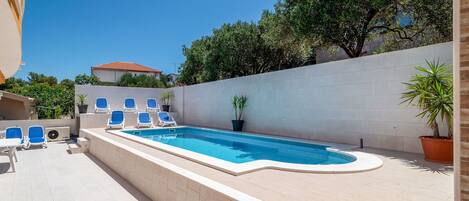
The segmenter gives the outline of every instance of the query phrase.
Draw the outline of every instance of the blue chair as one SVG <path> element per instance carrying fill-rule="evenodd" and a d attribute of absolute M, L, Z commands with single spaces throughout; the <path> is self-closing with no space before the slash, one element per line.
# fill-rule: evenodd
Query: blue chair
<path fill-rule="evenodd" d="M 165 126 L 172 125 L 177 126 L 177 124 L 168 112 L 158 112 L 157 114 L 159 122 L 159 125 L 164 127 Z"/>
<path fill-rule="evenodd" d="M 134 112 L 137 111 L 137 106 L 135 102 L 135 99 L 133 98 L 125 98 L 124 103 L 124 111 L 130 112 Z"/>
<path fill-rule="evenodd" d="M 138 113 L 137 124 L 137 128 L 144 127 L 152 127 L 153 125 L 153 121 L 149 113 L 147 112 L 140 112 Z"/>
<path fill-rule="evenodd" d="M 111 112 L 111 116 L 108 120 L 107 127 L 110 128 L 124 128 L 124 125 L 125 119 L 123 111 L 113 111 Z"/>
<path fill-rule="evenodd" d="M 110 107 L 108 103 L 106 98 L 102 97 L 98 97 L 96 100 L 95 107 L 95 112 L 101 112 L 108 113 L 110 111 Z"/>
<path fill-rule="evenodd" d="M 21 140 L 21 144 L 23 144 L 24 146 L 25 142 L 23 132 L 21 127 L 7 127 L 5 131 L 5 139 L 14 139 L 16 138 Z"/>
<path fill-rule="evenodd" d="M 160 110 L 157 100 L 154 98 L 148 98 L 147 101 L 147 109 L 146 107 L 147 112 L 156 112 L 160 111 Z"/>
<path fill-rule="evenodd" d="M 39 125 L 33 125 L 28 128 L 28 137 L 27 142 L 28 140 L 28 147 L 32 145 L 40 145 L 44 147 L 47 147 L 47 139 L 45 136 L 45 131 L 43 126 Z"/>

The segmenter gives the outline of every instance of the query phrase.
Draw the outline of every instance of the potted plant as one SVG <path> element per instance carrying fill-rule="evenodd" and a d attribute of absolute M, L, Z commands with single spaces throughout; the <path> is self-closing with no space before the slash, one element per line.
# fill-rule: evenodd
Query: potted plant
<path fill-rule="evenodd" d="M 88 106 L 89 105 L 85 104 L 87 96 L 83 94 L 80 94 L 76 97 L 78 98 L 78 102 L 77 106 L 80 114 L 88 112 L 87 111 Z"/>
<path fill-rule="evenodd" d="M 160 96 L 160 98 L 162 105 L 161 105 L 162 107 L 162 111 L 169 112 L 170 108 L 170 103 L 173 96 L 173 93 L 170 91 L 165 91 L 167 92 L 163 92 Z"/>
<path fill-rule="evenodd" d="M 451 163 L 453 159 L 452 121 L 453 115 L 453 93 L 452 76 L 447 65 L 436 62 L 432 62 L 426 61 L 429 69 L 418 66 L 415 68 L 421 73 L 414 75 L 408 83 L 404 83 L 407 87 L 407 91 L 402 95 L 403 103 L 405 102 L 416 105 L 421 111 L 417 116 L 426 119 L 428 125 L 433 131 L 433 136 L 420 136 L 421 143 L 426 160 L 445 163 Z M 448 127 L 448 136 L 440 136 L 439 129 L 438 119 L 446 123 Z"/>
<path fill-rule="evenodd" d="M 232 123 L 233 131 L 242 131 L 244 122 L 243 117 L 243 112 L 246 107 L 247 101 L 247 97 L 243 96 L 233 96 L 232 99 L 232 104 L 234 111 L 235 116 L 235 120 L 232 120 Z"/>

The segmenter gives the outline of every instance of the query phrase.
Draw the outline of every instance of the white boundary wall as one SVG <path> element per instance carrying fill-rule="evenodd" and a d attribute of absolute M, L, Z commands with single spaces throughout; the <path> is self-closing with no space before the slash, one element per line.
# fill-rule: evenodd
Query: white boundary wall
<path fill-rule="evenodd" d="M 139 111 L 145 111 L 146 107 L 146 102 L 147 98 L 155 98 L 159 99 L 161 93 L 165 92 L 167 89 L 157 88 L 143 88 L 127 87 L 105 86 L 81 85 L 75 85 L 75 95 L 83 94 L 87 95 L 88 113 L 94 113 L 94 109 L 95 103 L 97 97 L 103 97 L 107 98 L 109 105 L 110 103 L 111 110 L 123 110 L 124 99 L 128 97 L 134 97 Z M 79 108 L 75 107 L 75 112 L 78 113 L 78 109 Z"/>
<path fill-rule="evenodd" d="M 365 146 L 402 151 L 422 153 L 418 136 L 431 134 L 431 130 L 425 126 L 425 120 L 415 117 L 419 111 L 404 104 L 400 106 L 400 97 L 405 88 L 402 82 L 408 81 L 410 77 L 416 73 L 415 65 L 425 65 L 425 60 L 438 60 L 442 63 L 452 64 L 452 42 L 428 46 L 326 63 L 262 74 L 181 87 L 171 88 L 175 96 L 172 102 L 171 110 L 177 113 L 178 120 L 183 124 L 226 129 L 231 129 L 231 120 L 233 116 L 231 101 L 232 95 L 244 95 L 248 97 L 248 106 L 245 112 L 245 131 L 327 141 L 338 143 L 359 144 L 360 137 L 364 139 Z M 166 89 L 155 89 L 91 86 L 76 86 L 76 94 L 88 94 L 89 112 L 93 111 L 95 98 L 99 96 L 108 97 L 112 109 L 121 108 L 124 97 L 132 96 L 136 98 L 138 106 L 142 111 L 147 97 L 157 97 Z M 445 125 L 440 128 L 442 133 L 446 134 Z"/>
<path fill-rule="evenodd" d="M 405 88 L 402 82 L 408 81 L 410 77 L 416 73 L 415 65 L 425 65 L 425 60 L 439 60 L 443 63 L 452 64 L 452 42 L 357 58 L 268 73 L 188 86 L 183 88 L 183 97 L 178 96 L 174 99 L 183 99 L 183 112 L 182 116 L 185 124 L 226 129 L 230 129 L 233 116 L 231 105 L 231 96 L 236 95 L 244 95 L 248 97 L 248 104 L 245 115 L 245 131 L 328 141 L 339 143 L 359 144 L 359 138 L 364 138 L 365 146 L 411 152 L 422 152 L 418 136 L 432 133 L 426 126 L 424 121 L 414 116 L 419 113 L 416 108 L 410 108 L 406 105 L 400 105 L 400 97 Z M 446 134 L 445 129 L 441 128 L 442 133 Z"/>
<path fill-rule="evenodd" d="M 66 126 L 70 127 L 70 132 L 74 134 L 78 134 L 78 131 L 76 127 L 76 120 L 74 119 L 44 119 L 40 120 L 1 120 L 0 123 L 0 131 L 4 130 L 8 127 L 11 127 L 16 126 L 21 127 L 23 131 L 23 135 L 27 136 L 29 134 L 28 131 L 28 127 L 32 125 L 41 125 L 45 127 L 45 128 L 52 127 L 62 127 Z"/>

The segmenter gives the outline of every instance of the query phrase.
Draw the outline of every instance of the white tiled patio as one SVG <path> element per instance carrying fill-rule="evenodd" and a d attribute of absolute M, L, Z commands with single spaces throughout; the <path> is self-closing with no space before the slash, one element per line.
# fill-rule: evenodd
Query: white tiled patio
<path fill-rule="evenodd" d="M 150 200 L 111 170 L 93 157 L 87 154 L 69 154 L 67 151 L 68 145 L 63 142 L 49 143 L 49 147 L 45 149 L 37 149 L 18 151 L 18 158 L 19 162 L 16 163 L 16 172 L 12 172 L 9 165 L 8 157 L 0 157 L 0 200 L 3 201 L 103 201 L 118 200 L 124 201 L 137 200 Z"/>
<path fill-rule="evenodd" d="M 365 152 L 377 154 L 384 162 L 384 166 L 377 170 L 367 172 L 351 174 L 317 174 L 299 173 L 274 170 L 263 170 L 239 176 L 233 176 L 199 164 L 165 153 L 116 138 L 103 133 L 104 135 L 125 143 L 161 159 L 246 193 L 262 200 L 351 200 L 402 200 L 417 201 L 421 200 L 448 201 L 453 200 L 453 172 L 451 167 L 422 161 L 421 155 L 372 149 L 364 149 Z M 68 154 L 67 149 L 67 143 L 61 143 L 49 143 L 49 148 L 18 151 L 18 157 L 19 161 L 16 165 L 16 173 L 11 172 L 7 157 L 0 157 L 0 201 L 29 201 L 44 200 L 51 201 L 84 200 L 88 201 L 113 200 L 151 200 L 90 154 Z"/>

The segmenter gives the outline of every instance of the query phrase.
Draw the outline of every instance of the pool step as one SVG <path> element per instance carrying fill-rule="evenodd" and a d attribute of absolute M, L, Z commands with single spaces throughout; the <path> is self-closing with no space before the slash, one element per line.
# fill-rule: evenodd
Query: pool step
<path fill-rule="evenodd" d="M 81 146 L 76 143 L 69 143 L 68 146 L 70 148 L 68 148 L 71 154 L 82 153 L 84 153 L 81 150 Z"/>
<path fill-rule="evenodd" d="M 70 143 L 68 144 L 70 153 L 73 154 L 80 153 L 84 153 L 88 151 L 89 143 L 87 139 L 82 137 L 78 138 L 77 139 L 77 143 Z"/>
<path fill-rule="evenodd" d="M 78 145 L 82 148 L 82 152 L 88 152 L 89 146 L 89 142 L 87 138 L 81 137 L 79 138 L 77 138 Z"/>

